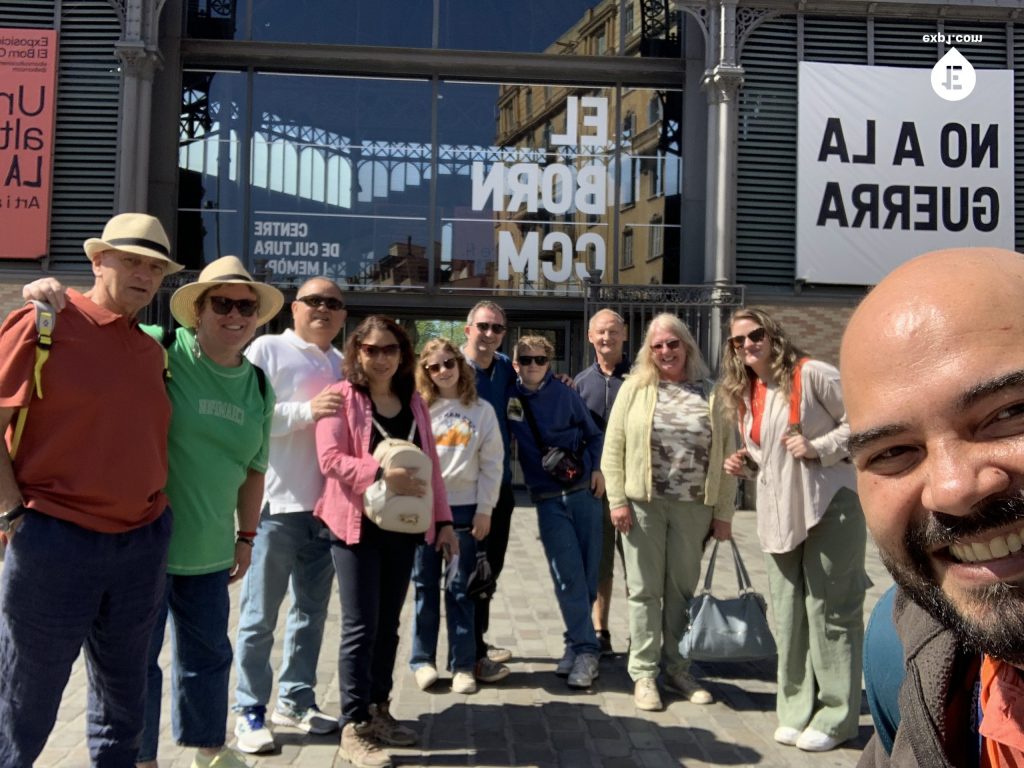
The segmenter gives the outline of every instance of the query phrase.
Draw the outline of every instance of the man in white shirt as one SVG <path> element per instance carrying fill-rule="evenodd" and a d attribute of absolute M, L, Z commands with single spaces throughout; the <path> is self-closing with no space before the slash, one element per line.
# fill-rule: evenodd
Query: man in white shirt
<path fill-rule="evenodd" d="M 285 653 L 279 673 L 277 704 L 270 718 L 274 724 L 296 727 L 308 733 L 323 734 L 337 729 L 337 720 L 319 711 L 315 699 L 316 670 L 334 575 L 327 530 L 311 512 L 324 487 L 315 451 L 315 421 L 338 411 L 342 397 L 325 389 L 341 379 L 342 354 L 331 345 L 347 317 L 341 289 L 329 279 L 313 277 L 301 286 L 291 307 L 295 328 L 257 338 L 246 352 L 249 361 L 265 370 L 277 396 L 272 426 L 265 496 L 249 572 L 243 581 L 236 652 L 237 680 L 235 705 L 237 749 L 251 754 L 274 750 L 274 738 L 266 723 L 266 710 L 271 694 L 273 675 L 270 660 L 278 612 L 291 579 L 292 603 L 286 626 Z"/>

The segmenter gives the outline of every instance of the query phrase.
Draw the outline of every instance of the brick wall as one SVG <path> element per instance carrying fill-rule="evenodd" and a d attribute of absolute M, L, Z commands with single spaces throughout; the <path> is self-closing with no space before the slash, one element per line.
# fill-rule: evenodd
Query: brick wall
<path fill-rule="evenodd" d="M 856 305 L 852 300 L 848 305 L 840 304 L 815 305 L 811 304 L 774 304 L 767 302 L 750 301 L 748 306 L 764 309 L 772 314 L 781 323 L 789 338 L 812 357 L 837 365 L 842 334 Z"/>
<path fill-rule="evenodd" d="M 0 321 L 4 318 L 13 310 L 22 306 L 24 302 L 20 295 L 24 284 L 40 277 L 40 273 L 36 272 L 8 278 L 0 282 Z M 89 289 L 92 285 L 91 276 L 83 275 L 69 275 L 59 277 L 65 284 L 81 291 Z"/>

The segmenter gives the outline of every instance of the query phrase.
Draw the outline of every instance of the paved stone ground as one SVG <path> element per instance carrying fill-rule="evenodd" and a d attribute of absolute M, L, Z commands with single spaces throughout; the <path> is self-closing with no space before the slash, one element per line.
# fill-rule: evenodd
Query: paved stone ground
<path fill-rule="evenodd" d="M 544 561 L 533 508 L 517 507 L 506 567 L 492 611 L 491 643 L 513 649 L 512 675 L 500 685 L 486 686 L 471 696 L 452 694 L 444 677 L 430 692 L 419 691 L 408 669 L 411 593 L 404 612 L 392 710 L 398 718 L 412 723 L 422 736 L 416 749 L 393 750 L 395 766 L 529 766 L 622 768 L 672 766 L 769 766 L 783 768 L 854 766 L 873 729 L 866 705 L 862 706 L 859 738 L 830 753 L 810 754 L 774 743 L 774 662 L 694 666 L 717 699 L 712 706 L 695 706 L 667 693 L 664 712 L 648 713 L 635 709 L 623 654 L 601 662 L 601 676 L 590 691 L 572 691 L 552 671 L 562 651 L 562 625 Z M 58 723 L 37 766 L 77 768 L 89 765 L 84 736 L 86 673 L 79 658 L 59 711 Z M 311 737 L 289 728 L 277 728 L 278 753 L 252 759 L 255 766 L 338 767 L 349 765 L 336 757 L 337 735 Z M 318 701 L 327 712 L 339 712 L 336 648 L 339 640 L 340 610 L 334 599 L 319 668 Z M 757 551 L 753 512 L 738 512 L 733 529 L 756 588 L 768 592 L 762 555 Z M 170 736 L 169 707 L 165 699 L 160 757 L 161 768 L 189 768 L 193 752 L 176 746 Z M 611 627 L 615 649 L 624 651 L 628 633 L 621 574 L 617 568 Z M 869 543 L 868 572 L 875 584 L 868 594 L 865 616 L 891 581 Z M 726 594 L 734 588 L 727 560 L 717 568 L 716 593 Z M 232 633 L 237 619 L 237 585 L 233 590 Z M 165 645 L 162 658 L 166 667 L 169 651 Z M 229 716 L 229 739 L 234 721 Z"/>

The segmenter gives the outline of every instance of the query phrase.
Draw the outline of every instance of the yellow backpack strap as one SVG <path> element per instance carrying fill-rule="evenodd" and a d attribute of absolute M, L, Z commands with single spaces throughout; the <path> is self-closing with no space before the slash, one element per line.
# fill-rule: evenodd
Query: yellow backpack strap
<path fill-rule="evenodd" d="M 51 305 L 40 301 L 32 301 L 35 308 L 35 314 L 37 337 L 37 341 L 32 379 L 34 386 L 33 396 L 42 400 L 43 396 L 41 375 L 42 369 L 49 356 L 56 322 L 56 311 Z M 17 452 L 28 413 L 29 404 L 20 409 L 17 417 L 9 457 L 14 458 Z"/>

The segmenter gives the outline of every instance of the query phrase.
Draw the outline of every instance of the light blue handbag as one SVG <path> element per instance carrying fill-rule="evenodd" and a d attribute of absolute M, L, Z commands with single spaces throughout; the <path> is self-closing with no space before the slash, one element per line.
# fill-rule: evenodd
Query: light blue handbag
<path fill-rule="evenodd" d="M 692 599 L 689 608 L 689 626 L 680 641 L 679 649 L 682 656 L 691 660 L 712 662 L 733 661 L 752 661 L 776 656 L 777 650 L 768 622 L 765 598 L 754 590 L 735 541 L 730 539 L 736 569 L 739 595 L 732 598 L 717 598 L 711 594 L 712 581 L 719 542 L 715 542 L 707 568 L 702 591 Z"/>

